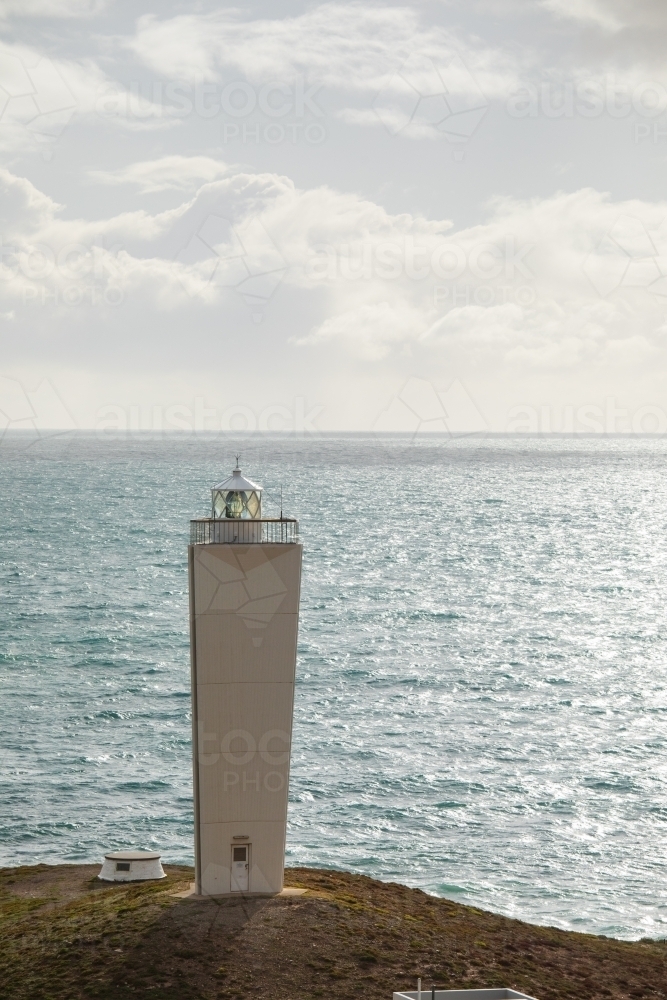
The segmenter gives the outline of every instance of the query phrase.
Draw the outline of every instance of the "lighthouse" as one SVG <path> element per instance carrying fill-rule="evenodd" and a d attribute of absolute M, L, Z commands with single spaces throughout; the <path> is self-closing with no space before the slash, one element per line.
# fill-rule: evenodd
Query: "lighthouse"
<path fill-rule="evenodd" d="M 262 515 L 262 487 L 243 475 L 238 463 L 231 476 L 211 489 L 211 517 L 192 519 L 189 551 L 189 575 L 195 839 L 195 894 L 211 896 L 275 894 L 283 889 L 284 862 L 302 552 L 295 518 L 269 518 Z"/>

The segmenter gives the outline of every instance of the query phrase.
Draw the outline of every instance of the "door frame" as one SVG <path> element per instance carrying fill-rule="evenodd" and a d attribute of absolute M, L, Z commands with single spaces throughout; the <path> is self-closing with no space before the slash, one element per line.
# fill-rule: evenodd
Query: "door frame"
<path fill-rule="evenodd" d="M 250 874 L 251 844 L 247 842 L 245 843 L 232 843 L 231 848 L 230 888 L 230 892 L 237 893 L 249 892 L 250 880 Z M 234 848 L 246 848 L 246 859 L 248 879 L 248 884 L 246 889 L 234 888 L 233 883 Z"/>

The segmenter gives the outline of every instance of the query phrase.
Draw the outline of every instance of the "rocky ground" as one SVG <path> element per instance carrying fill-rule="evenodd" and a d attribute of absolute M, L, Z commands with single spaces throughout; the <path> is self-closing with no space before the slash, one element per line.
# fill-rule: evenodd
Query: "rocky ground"
<path fill-rule="evenodd" d="M 416 978 L 421 975 L 424 987 L 463 988 L 508 986 L 543 1000 L 667 997 L 667 944 L 649 941 L 632 943 L 529 925 L 431 896 L 417 890 L 336 871 L 289 869 L 285 884 L 308 889 L 304 895 L 272 898 L 195 901 L 175 894 L 190 887 L 192 869 L 166 865 L 168 877 L 160 882 L 112 885 L 95 880 L 100 866 L 38 866 L 0 870 L 0 997 L 4 1000 L 65 1000 L 145 996 L 154 1000 L 192 1000 L 204 998 L 247 998 L 273 1000 L 320 997 L 390 1000 L 393 991 L 416 988 Z"/>

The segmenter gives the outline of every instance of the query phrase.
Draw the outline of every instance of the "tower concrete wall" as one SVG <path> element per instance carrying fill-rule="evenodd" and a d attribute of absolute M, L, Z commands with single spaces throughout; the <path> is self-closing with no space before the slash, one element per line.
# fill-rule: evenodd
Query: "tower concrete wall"
<path fill-rule="evenodd" d="M 301 544 L 197 544 L 189 547 L 189 562 L 195 828 L 196 893 L 222 896 L 232 892 L 231 859 L 234 845 L 249 845 L 248 893 L 277 893 L 283 888 L 284 861 L 301 571 Z"/>

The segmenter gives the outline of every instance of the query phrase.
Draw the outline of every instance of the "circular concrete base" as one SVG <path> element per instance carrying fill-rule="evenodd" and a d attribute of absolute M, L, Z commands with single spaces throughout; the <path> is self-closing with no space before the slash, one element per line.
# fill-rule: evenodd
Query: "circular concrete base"
<path fill-rule="evenodd" d="M 106 854 L 100 873 L 96 876 L 101 880 L 113 882 L 130 882 L 160 879 L 166 877 L 160 861 L 161 856 L 158 852 L 118 851 Z"/>

